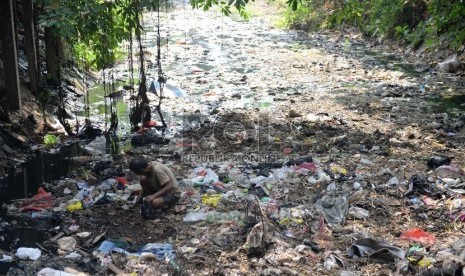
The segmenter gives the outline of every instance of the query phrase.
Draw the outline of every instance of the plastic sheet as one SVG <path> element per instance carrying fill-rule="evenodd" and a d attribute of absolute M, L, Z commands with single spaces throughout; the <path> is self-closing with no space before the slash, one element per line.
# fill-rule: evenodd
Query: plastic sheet
<path fill-rule="evenodd" d="M 120 247 L 113 242 L 108 240 L 105 240 L 96 251 L 108 254 L 111 252 L 117 252 L 129 256 L 140 256 L 146 253 L 151 253 L 157 256 L 158 259 L 160 260 L 164 259 L 171 260 L 175 258 L 175 252 L 172 245 L 167 243 L 149 243 L 145 245 L 136 252 L 130 252 Z"/>
<path fill-rule="evenodd" d="M 200 167 L 197 168 L 193 170 L 197 176 L 191 180 L 195 187 L 196 186 L 200 186 L 206 184 L 211 184 L 219 181 L 219 178 L 217 174 L 211 169 L 207 168 L 207 169 Z"/>
<path fill-rule="evenodd" d="M 207 215 L 205 212 L 205 210 L 200 210 L 202 211 L 192 212 L 187 214 L 183 220 L 185 222 L 196 222 L 204 220 L 206 220 Z"/>
<path fill-rule="evenodd" d="M 398 259 L 405 259 L 405 251 L 400 248 L 381 241 L 379 241 L 369 238 L 356 240 L 353 245 L 352 244 L 348 250 L 348 256 L 352 258 L 355 257 L 367 257 L 371 260 L 375 262 L 386 263 L 394 263 Z"/>

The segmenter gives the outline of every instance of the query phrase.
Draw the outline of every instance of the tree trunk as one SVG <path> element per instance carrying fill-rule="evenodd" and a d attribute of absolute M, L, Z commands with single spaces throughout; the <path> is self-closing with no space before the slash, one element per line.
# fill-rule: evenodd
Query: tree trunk
<path fill-rule="evenodd" d="M 55 34 L 51 28 L 45 27 L 45 42 L 46 56 L 47 78 L 47 82 L 52 85 L 57 86 L 59 85 L 59 75 L 61 63 L 61 41 L 59 37 Z"/>
<path fill-rule="evenodd" d="M 14 19 L 15 19 L 13 11 L 13 0 L 0 0 L 0 29 L 2 46 L 2 50 L 5 80 L 5 87 L 6 101 L 5 108 L 9 109 L 18 110 L 21 108 L 21 100 L 19 80 L 18 60 L 17 51 Z"/>
<path fill-rule="evenodd" d="M 38 94 L 38 74 L 37 65 L 36 44 L 35 46 L 36 37 L 35 30 L 33 22 L 33 5 L 32 0 L 23 0 L 22 7 L 23 18 L 22 18 L 25 35 L 25 47 L 28 63 L 28 71 L 30 82 L 30 89 L 33 94 L 37 96 Z"/>

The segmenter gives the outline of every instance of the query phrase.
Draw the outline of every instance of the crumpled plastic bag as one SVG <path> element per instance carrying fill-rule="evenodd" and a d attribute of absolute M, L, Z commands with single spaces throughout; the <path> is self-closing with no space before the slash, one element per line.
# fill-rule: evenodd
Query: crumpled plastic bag
<path fill-rule="evenodd" d="M 209 168 L 205 169 L 201 167 L 197 167 L 199 168 L 194 169 L 194 172 L 197 176 L 191 180 L 195 187 L 196 186 L 202 186 L 202 185 L 214 183 L 219 181 L 219 177 L 218 176 L 213 170 Z"/>
<path fill-rule="evenodd" d="M 124 244 L 118 242 L 114 242 L 110 240 L 106 240 L 102 242 L 102 243 L 96 251 L 96 253 L 110 254 L 112 252 L 117 252 L 127 256 L 140 256 L 146 253 L 151 253 L 155 255 L 160 260 L 166 259 L 167 260 L 171 260 L 175 259 L 175 251 L 172 245 L 167 243 L 149 243 L 145 245 L 137 251 L 133 252 L 127 251 Z"/>
<path fill-rule="evenodd" d="M 13 258 L 11 256 L 5 255 L 0 255 L 0 263 L 5 262 L 9 262 L 13 261 Z"/>
<path fill-rule="evenodd" d="M 21 247 L 17 249 L 16 256 L 20 259 L 24 259 L 35 260 L 39 259 L 41 255 L 41 251 L 40 250 L 36 248 L 31 248 Z"/>
<path fill-rule="evenodd" d="M 58 248 L 60 254 L 65 254 L 65 252 L 70 252 L 76 249 L 77 241 L 72 237 L 64 237 L 57 240 L 57 241 L 59 248 L 59 250 Z"/>
<path fill-rule="evenodd" d="M 52 269 L 53 268 L 44 268 L 38 272 L 37 276 L 74 276 L 75 274 L 68 273 L 64 271 Z"/>
<path fill-rule="evenodd" d="M 315 205 L 316 209 L 323 213 L 325 220 L 328 224 L 332 226 L 336 226 L 344 224 L 347 216 L 349 206 L 349 202 L 345 196 L 333 197 L 335 196 L 326 195 L 317 201 Z"/>
<path fill-rule="evenodd" d="M 462 65 L 462 64 L 459 58 L 456 54 L 449 56 L 443 61 L 438 63 L 438 67 L 441 71 L 451 73 L 453 73 L 459 70 Z"/>
<path fill-rule="evenodd" d="M 367 257 L 371 260 L 375 262 L 384 263 L 394 263 L 398 259 L 404 259 L 406 254 L 405 251 L 400 248 L 381 241 L 378 241 L 370 238 L 366 238 L 355 241 L 353 245 L 350 246 L 348 250 L 348 256 L 352 258 L 355 256 L 360 257 Z"/>
<path fill-rule="evenodd" d="M 451 164 L 453 165 L 443 165 L 439 167 L 435 170 L 436 175 L 441 178 L 453 178 L 453 179 L 461 177 L 465 175 L 465 171 L 462 168 L 455 164 Z"/>
<path fill-rule="evenodd" d="M 103 155 L 106 153 L 106 138 L 103 136 L 98 136 L 88 144 L 83 147 L 82 146 L 83 152 L 84 151 L 89 154 L 94 156 Z"/>
<path fill-rule="evenodd" d="M 261 246 L 263 240 L 264 226 L 262 222 L 258 223 L 252 228 L 247 237 L 247 241 L 246 244 L 247 248 L 257 248 Z"/>
<path fill-rule="evenodd" d="M 207 216 L 206 210 L 204 209 L 202 209 L 196 212 L 193 212 L 186 214 L 185 218 L 182 220 L 185 222 L 197 222 L 202 220 L 206 220 Z"/>

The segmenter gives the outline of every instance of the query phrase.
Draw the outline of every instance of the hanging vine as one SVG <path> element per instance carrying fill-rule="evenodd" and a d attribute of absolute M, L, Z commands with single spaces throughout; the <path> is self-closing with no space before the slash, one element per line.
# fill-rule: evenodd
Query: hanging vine
<path fill-rule="evenodd" d="M 133 55 L 133 41 L 132 30 L 129 35 L 128 55 L 128 63 L 130 75 L 129 76 L 130 97 L 132 100 L 134 96 L 134 74 Z"/>
<path fill-rule="evenodd" d="M 142 41 L 141 37 L 142 29 L 141 20 L 142 14 L 142 10 L 139 4 L 138 0 L 133 0 L 134 6 L 137 9 L 135 17 L 136 21 L 136 26 L 134 31 L 137 41 L 139 45 L 139 55 L 140 69 L 139 73 L 140 75 L 140 79 L 138 93 L 136 96 L 136 101 L 135 106 L 131 109 L 130 114 L 130 120 L 133 130 L 138 130 L 141 122 L 143 123 L 151 120 L 151 112 L 149 104 L 149 100 L 147 96 L 147 90 L 145 69 L 144 62 L 144 55 Z"/>
<path fill-rule="evenodd" d="M 116 134 L 117 129 L 118 125 L 117 106 L 116 105 L 117 102 L 115 98 L 116 91 L 114 73 L 112 69 L 111 76 L 111 84 L 109 97 L 110 103 L 110 126 L 108 130 L 109 133 Z"/>
<path fill-rule="evenodd" d="M 157 61 L 158 73 L 159 93 L 159 97 L 158 104 L 156 107 L 157 113 L 159 114 L 162 125 L 165 130 L 167 126 L 167 125 L 165 121 L 161 110 L 161 106 L 163 97 L 163 89 L 166 82 L 166 78 L 162 70 L 161 59 L 161 45 L 160 24 L 160 5 L 158 5 L 157 10 L 157 43 Z"/>
<path fill-rule="evenodd" d="M 118 153 L 118 139 L 117 134 L 118 120 L 116 103 L 115 94 L 116 94 L 114 73 L 112 69 L 109 77 L 111 78 L 109 84 L 109 93 L 106 98 L 105 103 L 107 106 L 107 99 L 109 102 L 109 107 L 110 125 L 108 129 L 105 133 L 107 153 Z"/>

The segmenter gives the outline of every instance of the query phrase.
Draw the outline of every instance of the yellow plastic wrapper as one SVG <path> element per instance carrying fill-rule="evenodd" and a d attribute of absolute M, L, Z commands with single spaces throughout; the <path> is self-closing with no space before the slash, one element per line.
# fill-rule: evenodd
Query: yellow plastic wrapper
<path fill-rule="evenodd" d="M 427 258 L 424 258 L 417 263 L 418 267 L 423 268 L 427 268 L 431 266 L 432 265 L 432 261 L 431 260 Z M 416 260 L 416 258 L 414 257 L 407 257 L 407 260 L 411 262 L 415 262 Z"/>
<path fill-rule="evenodd" d="M 202 197 L 201 202 L 206 205 L 213 206 L 211 207 L 215 207 L 217 206 L 220 199 L 221 199 L 221 195 L 219 194 L 210 195 L 204 194 Z"/>
<path fill-rule="evenodd" d="M 280 225 L 285 225 L 292 224 L 296 225 L 301 224 L 304 222 L 303 219 L 299 218 L 291 218 L 288 217 L 281 219 L 279 222 Z"/>
<path fill-rule="evenodd" d="M 431 260 L 427 258 L 424 258 L 418 262 L 418 266 L 421 268 L 427 268 L 431 266 L 432 264 Z"/>
<path fill-rule="evenodd" d="M 83 208 L 83 206 L 82 201 L 76 201 L 76 202 L 69 204 L 66 209 L 67 209 L 68 212 L 73 212 L 78 210 L 82 210 Z"/>
<path fill-rule="evenodd" d="M 314 140 L 311 138 L 306 138 L 304 141 L 304 145 L 309 145 L 314 143 Z"/>
<path fill-rule="evenodd" d="M 347 174 L 347 169 L 344 168 L 339 166 L 333 165 L 330 167 L 332 172 L 336 174 L 348 175 Z"/>

